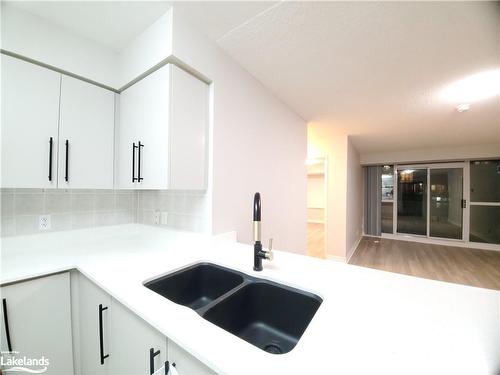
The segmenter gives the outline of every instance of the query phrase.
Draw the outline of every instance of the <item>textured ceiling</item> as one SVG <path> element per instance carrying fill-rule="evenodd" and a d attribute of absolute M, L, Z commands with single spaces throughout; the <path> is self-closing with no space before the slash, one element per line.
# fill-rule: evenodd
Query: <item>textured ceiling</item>
<path fill-rule="evenodd" d="M 500 3 L 474 2 L 284 2 L 255 17 L 220 38 L 217 42 L 243 66 L 306 120 L 322 122 L 344 129 L 353 136 L 354 142 L 360 152 L 373 152 L 408 148 L 433 147 L 500 142 L 500 97 L 473 104 L 470 112 L 458 113 L 453 105 L 442 101 L 438 94 L 445 85 L 473 73 L 500 67 Z"/>
<path fill-rule="evenodd" d="M 458 113 L 453 105 L 442 101 L 438 94 L 445 85 L 471 74 L 500 67 L 500 2 L 232 2 L 175 2 L 176 8 L 198 29 L 212 39 L 305 120 L 323 122 L 352 134 L 355 145 L 361 153 L 411 148 L 449 146 L 500 142 L 500 97 L 473 104 L 470 112 Z M 67 29 L 118 51 L 175 3 L 164 1 L 79 1 L 69 2 L 31 1 L 8 3 L 44 18 Z"/>

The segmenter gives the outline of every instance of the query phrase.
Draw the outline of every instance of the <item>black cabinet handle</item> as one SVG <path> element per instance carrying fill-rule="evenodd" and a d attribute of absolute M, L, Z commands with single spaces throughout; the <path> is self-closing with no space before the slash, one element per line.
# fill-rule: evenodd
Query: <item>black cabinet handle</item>
<path fill-rule="evenodd" d="M 3 306 L 4 322 L 6 334 L 6 339 L 9 353 L 10 352 L 12 352 L 12 346 L 10 336 L 9 324 L 8 320 L 7 303 L 6 299 L 4 297 L 2 301 Z"/>
<path fill-rule="evenodd" d="M 135 151 L 138 146 L 137 147 L 134 141 L 132 149 L 132 182 L 134 182 L 138 180 L 135 176 Z"/>
<path fill-rule="evenodd" d="M 69 142 L 67 139 L 65 142 L 65 181 L 68 182 L 69 180 Z"/>
<path fill-rule="evenodd" d="M 138 176 L 137 181 L 140 182 L 144 179 L 141 176 L 141 148 L 144 147 L 144 144 L 141 144 L 140 140 L 138 143 Z"/>
<path fill-rule="evenodd" d="M 48 180 L 51 181 L 52 181 L 52 163 L 53 145 L 53 139 L 51 136 L 49 139 L 49 163 L 48 176 Z"/>
<path fill-rule="evenodd" d="M 99 332 L 100 352 L 100 362 L 102 366 L 104 364 L 104 360 L 109 357 L 109 354 L 104 355 L 104 348 L 103 327 L 103 322 L 102 315 L 103 311 L 108 309 L 108 307 L 103 307 L 102 303 L 99 306 Z"/>
<path fill-rule="evenodd" d="M 166 361 L 164 365 L 164 375 L 168 375 L 170 369 L 170 365 L 169 361 Z M 171 364 L 173 365 L 171 366 L 175 367 L 176 366 L 175 362 Z"/>
<path fill-rule="evenodd" d="M 151 375 L 155 372 L 154 367 L 154 358 L 158 355 L 160 354 L 160 350 L 154 351 L 154 348 L 150 348 L 150 375 Z"/>

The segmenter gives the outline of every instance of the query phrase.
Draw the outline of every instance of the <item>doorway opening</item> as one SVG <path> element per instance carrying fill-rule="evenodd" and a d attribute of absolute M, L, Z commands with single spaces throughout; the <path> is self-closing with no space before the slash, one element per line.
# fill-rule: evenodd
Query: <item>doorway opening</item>
<path fill-rule="evenodd" d="M 327 161 L 325 157 L 307 159 L 307 165 L 307 254 L 311 256 L 322 258 L 326 258 L 326 224 L 327 190 Z"/>

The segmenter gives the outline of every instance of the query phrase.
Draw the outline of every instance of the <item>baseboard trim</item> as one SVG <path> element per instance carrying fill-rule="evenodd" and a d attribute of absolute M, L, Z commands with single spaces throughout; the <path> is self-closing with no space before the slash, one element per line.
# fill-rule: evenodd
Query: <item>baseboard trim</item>
<path fill-rule="evenodd" d="M 350 250 L 348 255 L 347 258 L 346 262 L 349 263 L 350 261 L 350 260 L 356 251 L 363 237 L 364 236 L 360 236 L 357 240 L 353 246 Z"/>
<path fill-rule="evenodd" d="M 500 245 L 485 243 L 481 243 L 466 241 L 441 240 L 437 239 L 422 237 L 415 237 L 411 236 L 388 234 L 384 233 L 378 238 L 404 241 L 421 243 L 441 245 L 446 246 L 459 247 L 482 250 L 500 251 Z M 378 236 L 369 236 L 371 237 L 376 237 Z M 370 237 L 366 235 L 365 235 L 365 237 Z"/>

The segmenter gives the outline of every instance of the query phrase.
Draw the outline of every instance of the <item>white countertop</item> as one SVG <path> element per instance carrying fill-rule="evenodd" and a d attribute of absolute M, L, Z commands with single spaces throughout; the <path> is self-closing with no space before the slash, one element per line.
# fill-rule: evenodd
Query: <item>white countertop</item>
<path fill-rule="evenodd" d="M 7 238 L 2 239 L 1 268 L 1 284 L 64 270 L 76 268 L 150 324 L 217 372 L 235 374 L 251 373 L 280 374 L 494 374 L 500 374 L 500 292 L 496 291 L 428 280 L 277 251 L 273 262 L 264 261 L 264 272 L 253 272 L 253 247 L 205 236 L 136 224 L 127 225 Z M 296 347 L 290 353 L 279 355 L 268 354 L 205 320 L 189 308 L 174 303 L 143 287 L 143 281 L 199 261 L 209 261 L 259 277 L 269 279 L 312 292 L 322 297 L 323 302 Z"/>

